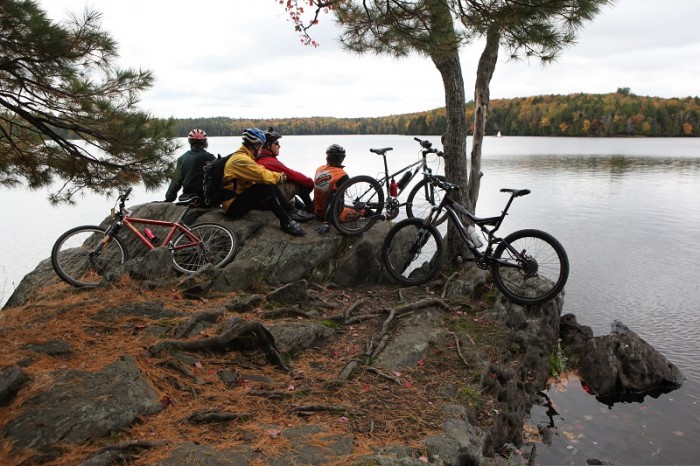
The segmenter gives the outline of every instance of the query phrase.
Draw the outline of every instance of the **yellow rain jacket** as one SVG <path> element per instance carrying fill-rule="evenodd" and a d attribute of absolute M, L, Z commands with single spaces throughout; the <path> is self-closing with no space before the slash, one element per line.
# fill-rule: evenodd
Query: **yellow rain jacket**
<path fill-rule="evenodd" d="M 256 162 L 254 152 L 250 149 L 242 145 L 229 159 L 224 166 L 223 187 L 226 190 L 231 191 L 237 195 L 242 193 L 254 184 L 278 184 L 284 179 L 284 175 L 280 173 L 271 171 Z M 230 199 L 226 200 L 222 204 L 224 211 L 228 210 L 229 206 L 235 200 L 235 196 Z"/>

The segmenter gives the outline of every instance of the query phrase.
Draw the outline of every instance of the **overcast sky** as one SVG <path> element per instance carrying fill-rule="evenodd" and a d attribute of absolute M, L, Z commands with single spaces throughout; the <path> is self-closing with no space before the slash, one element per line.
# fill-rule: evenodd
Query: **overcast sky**
<path fill-rule="evenodd" d="M 141 106 L 156 116 L 177 118 L 219 116 L 255 118 L 272 118 L 309 116 L 372 117 L 428 110 L 445 105 L 441 78 L 431 61 L 419 56 L 399 60 L 371 55 L 356 56 L 342 51 L 337 43 L 338 30 L 330 15 L 323 15 L 319 26 L 311 30 L 312 35 L 321 45 L 317 48 L 302 45 L 278 0 L 199 0 L 195 2 L 172 0 L 38 0 L 52 19 L 65 20 L 68 11 L 80 13 L 88 6 L 103 13 L 102 25 L 119 44 L 119 66 L 152 70 L 156 78 L 154 86 L 143 95 Z M 618 0 L 581 31 L 576 45 L 566 50 L 556 63 L 543 68 L 538 62 L 508 62 L 502 52 L 491 86 L 491 98 L 496 99 L 546 94 L 593 93 L 613 92 L 620 87 L 629 87 L 634 94 L 664 97 L 700 96 L 700 35 L 697 30 L 700 13 L 700 0 Z M 475 70 L 483 43 L 463 48 L 461 59 L 468 101 L 473 93 Z"/>

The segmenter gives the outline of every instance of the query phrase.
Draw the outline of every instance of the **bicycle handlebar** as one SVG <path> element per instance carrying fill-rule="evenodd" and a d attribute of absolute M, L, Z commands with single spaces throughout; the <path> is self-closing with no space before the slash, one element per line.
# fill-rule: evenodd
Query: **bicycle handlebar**
<path fill-rule="evenodd" d="M 459 186 L 455 184 L 449 182 L 438 177 L 434 177 L 432 180 L 433 184 L 438 187 L 448 192 L 454 190 L 458 190 Z"/>
<path fill-rule="evenodd" d="M 125 191 L 120 191 L 120 195 L 119 198 L 122 202 L 127 200 L 129 196 L 132 191 L 132 187 L 128 187 L 123 190 Z"/>
<path fill-rule="evenodd" d="M 424 154 L 433 153 L 439 156 L 440 157 L 444 157 L 445 154 L 441 151 L 432 147 L 432 143 L 430 141 L 426 140 L 422 140 L 417 137 L 414 137 L 414 140 L 418 142 L 423 148 L 423 152 Z"/>
<path fill-rule="evenodd" d="M 120 190 L 119 195 L 117 201 L 119 204 L 119 215 L 122 215 L 123 212 L 125 207 L 125 203 L 129 196 L 132 191 L 132 187 L 128 187 L 123 190 L 124 191 Z"/>

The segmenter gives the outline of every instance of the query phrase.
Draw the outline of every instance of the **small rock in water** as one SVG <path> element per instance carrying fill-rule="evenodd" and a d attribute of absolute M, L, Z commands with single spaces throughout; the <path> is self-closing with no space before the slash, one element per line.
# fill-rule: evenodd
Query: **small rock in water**
<path fill-rule="evenodd" d="M 620 321 L 616 320 L 614 320 L 611 324 L 611 333 L 624 333 L 629 331 L 630 330 L 625 324 Z"/>

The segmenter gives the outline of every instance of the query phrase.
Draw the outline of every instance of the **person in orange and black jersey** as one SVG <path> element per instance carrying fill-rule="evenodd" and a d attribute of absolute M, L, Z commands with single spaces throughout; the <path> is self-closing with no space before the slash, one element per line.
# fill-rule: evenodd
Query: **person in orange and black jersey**
<path fill-rule="evenodd" d="M 341 146 L 337 144 L 332 144 L 326 150 L 326 164 L 321 166 L 316 170 L 314 180 L 314 214 L 323 221 L 322 225 L 315 230 L 320 234 L 326 234 L 330 229 L 328 215 L 328 209 L 332 202 L 334 194 L 339 186 L 349 178 L 342 164 L 346 155 L 345 149 Z"/>
<path fill-rule="evenodd" d="M 176 167 L 176 171 L 173 178 L 170 183 L 165 196 L 165 202 L 172 202 L 176 200 L 178 192 L 182 187 L 183 193 L 180 197 L 181 202 L 196 196 L 203 201 L 204 197 L 203 187 L 204 167 L 207 162 L 215 160 L 215 156 L 207 151 L 208 144 L 208 140 L 206 132 L 200 129 L 194 129 L 188 135 L 188 141 L 190 145 L 190 149 L 177 159 Z"/>
<path fill-rule="evenodd" d="M 310 195 L 314 187 L 314 181 L 309 177 L 297 171 L 290 168 L 279 159 L 280 149 L 280 140 L 282 136 L 271 127 L 265 133 L 265 142 L 257 155 L 257 162 L 269 170 L 286 174 L 286 182 L 279 186 L 288 201 L 288 211 L 290 215 L 294 220 L 302 222 L 308 221 L 314 218 L 313 212 L 313 204 Z M 295 196 L 298 196 L 303 204 L 303 208 L 298 208 L 294 200 Z"/>
<path fill-rule="evenodd" d="M 230 217 L 241 217 L 263 203 L 266 209 L 271 210 L 279 220 L 281 229 L 295 236 L 303 236 L 307 233 L 300 225 L 289 216 L 283 194 L 278 185 L 286 180 L 286 174 L 269 170 L 256 162 L 256 155 L 265 142 L 265 135 L 259 128 L 248 128 L 242 134 L 243 138 L 242 145 L 227 161 L 224 168 L 223 184 L 224 198 L 222 205 L 225 214 Z"/>

